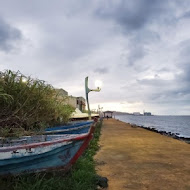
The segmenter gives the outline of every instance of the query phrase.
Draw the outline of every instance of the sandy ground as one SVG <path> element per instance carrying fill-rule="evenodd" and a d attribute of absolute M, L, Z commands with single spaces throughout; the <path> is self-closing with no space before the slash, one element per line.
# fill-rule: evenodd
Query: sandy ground
<path fill-rule="evenodd" d="M 95 156 L 97 173 L 102 176 L 107 177 L 109 181 L 107 190 L 183 190 L 190 190 L 190 144 L 177 140 L 140 128 L 133 128 L 128 124 L 112 119 L 104 120 L 100 139 L 100 149 Z"/>

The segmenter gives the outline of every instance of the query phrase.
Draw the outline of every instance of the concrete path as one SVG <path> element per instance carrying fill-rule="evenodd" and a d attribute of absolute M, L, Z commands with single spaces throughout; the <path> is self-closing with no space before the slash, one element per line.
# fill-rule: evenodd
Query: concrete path
<path fill-rule="evenodd" d="M 113 119 L 104 120 L 100 139 L 100 149 L 95 156 L 96 164 L 97 162 L 96 169 L 99 175 L 107 177 L 109 181 L 107 190 L 190 190 L 190 144 L 177 140 L 140 128 L 133 128 L 128 124 Z"/>

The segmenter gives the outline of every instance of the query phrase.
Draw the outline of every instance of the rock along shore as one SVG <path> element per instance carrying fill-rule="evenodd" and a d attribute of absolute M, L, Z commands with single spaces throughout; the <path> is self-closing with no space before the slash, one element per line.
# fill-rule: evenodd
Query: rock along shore
<path fill-rule="evenodd" d="M 185 142 L 189 144 L 190 144 L 190 138 L 185 137 L 181 137 L 180 138 L 179 133 L 175 133 L 159 130 L 155 129 L 157 128 L 151 127 L 147 127 L 141 126 L 134 124 L 128 123 L 128 124 L 132 126 L 130 127 L 138 127 L 154 132 L 159 133 L 159 134 L 174 138 L 175 139 L 177 139 Z"/>

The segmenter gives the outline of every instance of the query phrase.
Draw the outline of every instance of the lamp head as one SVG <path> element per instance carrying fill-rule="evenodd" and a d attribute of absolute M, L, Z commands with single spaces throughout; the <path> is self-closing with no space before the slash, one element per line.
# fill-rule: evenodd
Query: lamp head
<path fill-rule="evenodd" d="M 100 90 L 102 86 L 102 81 L 98 80 L 95 81 L 95 86 L 96 86 L 98 90 Z"/>

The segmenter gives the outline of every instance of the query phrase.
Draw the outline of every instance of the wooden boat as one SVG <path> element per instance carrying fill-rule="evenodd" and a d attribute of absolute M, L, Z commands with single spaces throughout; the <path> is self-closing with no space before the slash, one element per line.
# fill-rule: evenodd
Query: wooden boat
<path fill-rule="evenodd" d="M 46 128 L 44 134 L 78 134 L 87 133 L 90 128 L 90 127 L 94 121 L 90 120 L 90 121 L 72 122 L 67 125 L 55 127 L 50 128 Z"/>
<path fill-rule="evenodd" d="M 15 140 L 5 139 L 0 139 L 0 175 L 19 174 L 17 173 L 33 172 L 48 171 L 60 169 L 67 170 L 72 166 L 87 147 L 93 135 L 95 123 L 94 122 L 87 134 L 81 134 L 45 135 L 29 136 L 20 138 Z"/>

